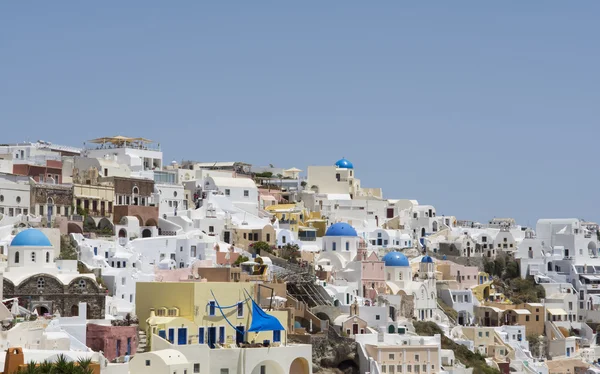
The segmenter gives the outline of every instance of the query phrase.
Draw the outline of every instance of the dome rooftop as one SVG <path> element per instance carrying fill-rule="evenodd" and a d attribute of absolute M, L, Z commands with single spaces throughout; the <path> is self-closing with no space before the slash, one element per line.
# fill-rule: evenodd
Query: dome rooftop
<path fill-rule="evenodd" d="M 433 259 L 428 255 L 426 255 L 421 259 L 421 263 L 433 263 Z"/>
<path fill-rule="evenodd" d="M 353 169 L 353 164 L 348 160 L 344 158 L 342 158 L 335 163 L 335 166 L 338 168 L 349 169 Z"/>
<path fill-rule="evenodd" d="M 385 266 L 396 267 L 407 267 L 409 266 L 409 262 L 407 257 L 403 254 L 399 252 L 389 252 L 382 258 L 383 262 L 384 260 Z"/>
<path fill-rule="evenodd" d="M 346 223 L 340 222 L 341 223 L 336 223 L 330 226 L 327 230 L 325 236 L 345 236 L 354 237 L 358 236 L 358 235 L 355 229 L 350 225 Z"/>
<path fill-rule="evenodd" d="M 30 247 L 51 247 L 52 245 L 46 235 L 41 231 L 37 229 L 27 229 L 17 234 L 13 239 L 10 245 L 14 247 L 15 246 Z"/>

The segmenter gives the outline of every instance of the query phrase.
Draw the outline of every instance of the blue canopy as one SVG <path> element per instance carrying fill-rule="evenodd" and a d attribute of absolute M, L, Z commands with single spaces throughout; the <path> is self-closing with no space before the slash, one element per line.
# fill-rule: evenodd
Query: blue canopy
<path fill-rule="evenodd" d="M 274 331 L 280 331 L 285 329 L 277 318 L 266 313 L 262 309 L 255 301 L 251 299 L 253 305 L 252 316 L 252 322 L 250 327 L 249 332 Z"/>

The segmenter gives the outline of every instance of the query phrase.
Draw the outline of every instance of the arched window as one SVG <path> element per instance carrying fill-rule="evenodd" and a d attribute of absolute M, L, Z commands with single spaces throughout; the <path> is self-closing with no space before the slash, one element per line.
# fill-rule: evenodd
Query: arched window
<path fill-rule="evenodd" d="M 346 244 L 346 250 L 349 251 L 350 247 L 350 242 L 347 241 Z"/>
<path fill-rule="evenodd" d="M 18 257 L 20 257 L 20 253 L 18 252 L 16 252 L 15 255 L 14 260 L 15 258 L 14 262 L 17 263 L 19 263 L 20 258 Z"/>
<path fill-rule="evenodd" d="M 36 253 L 34 252 L 31 253 L 31 258 L 32 262 L 36 262 Z"/>
<path fill-rule="evenodd" d="M 50 253 L 48 252 L 46 252 L 46 263 L 49 263 L 50 261 Z"/>
<path fill-rule="evenodd" d="M 336 242 L 333 242 L 332 245 L 332 250 L 335 251 L 336 251 Z"/>

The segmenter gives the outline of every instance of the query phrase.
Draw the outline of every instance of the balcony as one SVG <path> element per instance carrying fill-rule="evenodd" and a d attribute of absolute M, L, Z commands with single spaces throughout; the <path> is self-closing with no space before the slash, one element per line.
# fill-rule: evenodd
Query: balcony
<path fill-rule="evenodd" d="M 285 224 L 294 225 L 298 223 L 297 220 L 292 219 L 290 220 L 279 220 L 280 225 L 281 224 Z"/>

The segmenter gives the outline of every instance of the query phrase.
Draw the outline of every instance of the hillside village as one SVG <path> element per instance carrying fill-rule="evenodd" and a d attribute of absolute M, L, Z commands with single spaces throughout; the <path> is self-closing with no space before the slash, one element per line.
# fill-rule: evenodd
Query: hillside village
<path fill-rule="evenodd" d="M 598 224 L 577 218 L 545 218 L 528 228 L 509 218 L 493 218 L 483 223 L 449 215 L 438 215 L 435 207 L 407 197 L 387 198 L 378 186 L 362 186 L 360 172 L 349 159 L 322 160 L 322 165 L 255 166 L 243 161 L 211 160 L 165 162 L 159 143 L 140 137 L 112 136 L 88 140 L 82 149 L 43 141 L 0 145 L 0 266 L 1 270 L 0 339 L 4 374 L 48 372 L 54 367 L 69 368 L 69 372 L 119 374 L 186 374 L 437 373 L 459 374 L 500 373 L 550 374 L 567 373 L 600 373 L 600 349 L 597 331 L 600 320 L 600 269 Z"/>

